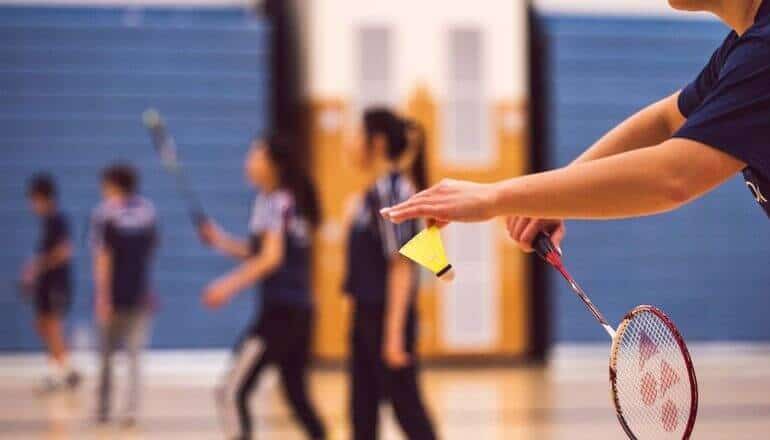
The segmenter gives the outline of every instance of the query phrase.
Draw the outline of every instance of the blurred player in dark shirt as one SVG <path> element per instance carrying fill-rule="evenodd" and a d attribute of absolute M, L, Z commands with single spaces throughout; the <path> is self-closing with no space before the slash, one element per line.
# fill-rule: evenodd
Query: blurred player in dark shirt
<path fill-rule="evenodd" d="M 46 379 L 46 388 L 52 390 L 63 386 L 76 387 L 81 378 L 70 366 L 64 327 L 64 321 L 69 310 L 71 302 L 70 262 L 72 257 L 72 248 L 67 219 L 58 209 L 56 185 L 51 177 L 45 174 L 38 174 L 29 181 L 27 195 L 32 212 L 41 219 L 41 232 L 35 255 L 22 269 L 22 283 L 25 290 L 34 297 L 37 329 L 47 348 L 51 366 L 51 373 Z"/>
<path fill-rule="evenodd" d="M 101 334 L 101 369 L 99 389 L 98 422 L 109 421 L 112 389 L 112 355 L 119 345 L 124 344 L 128 355 L 129 367 L 127 402 L 124 409 L 123 422 L 129 425 L 135 424 L 139 403 L 140 375 L 140 354 L 145 343 L 149 321 L 150 301 L 149 272 L 156 241 L 156 216 L 154 207 L 150 201 L 138 195 L 138 177 L 131 165 L 117 164 L 107 168 L 102 175 L 102 187 L 103 201 L 94 211 L 92 218 L 91 237 L 94 259 L 95 311 Z"/>

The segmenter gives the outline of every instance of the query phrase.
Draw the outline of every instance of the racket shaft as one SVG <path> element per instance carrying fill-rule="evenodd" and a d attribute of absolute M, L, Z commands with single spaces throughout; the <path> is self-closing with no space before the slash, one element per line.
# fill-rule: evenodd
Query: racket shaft
<path fill-rule="evenodd" d="M 553 267 L 562 275 L 576 294 L 586 306 L 595 318 L 602 326 L 609 336 L 614 339 L 616 333 L 614 328 L 611 326 L 603 315 L 593 303 L 585 292 L 568 272 L 563 264 L 559 253 L 547 234 L 542 232 L 534 239 L 533 246 L 535 251 L 540 258 Z"/>
<path fill-rule="evenodd" d="M 160 157 L 162 163 L 166 170 L 175 176 L 177 190 L 183 198 L 187 208 L 190 218 L 194 225 L 199 226 L 206 221 L 206 217 L 199 199 L 189 183 L 186 175 L 183 170 L 179 165 L 176 150 L 175 140 L 168 133 L 164 124 L 157 115 L 158 119 L 151 124 L 147 124 L 153 144 Z"/>
<path fill-rule="evenodd" d="M 585 292 L 569 274 L 562 268 L 557 267 L 557 269 L 567 281 L 574 293 L 578 296 L 595 318 L 602 326 L 611 338 L 615 338 L 615 330 L 611 327 L 606 319 L 603 315 L 593 303 Z"/>

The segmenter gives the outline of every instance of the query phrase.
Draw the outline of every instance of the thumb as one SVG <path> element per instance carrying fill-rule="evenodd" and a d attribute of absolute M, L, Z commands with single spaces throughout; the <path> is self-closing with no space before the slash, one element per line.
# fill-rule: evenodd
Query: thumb
<path fill-rule="evenodd" d="M 561 243 L 565 237 L 566 231 L 563 225 L 560 225 L 551 235 L 551 240 L 554 245 L 558 250 L 561 255 L 562 252 L 561 247 Z"/>

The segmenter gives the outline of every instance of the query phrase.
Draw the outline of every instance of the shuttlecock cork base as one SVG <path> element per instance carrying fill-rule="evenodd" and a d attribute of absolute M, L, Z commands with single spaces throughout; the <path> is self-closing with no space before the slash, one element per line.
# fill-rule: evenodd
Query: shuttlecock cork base
<path fill-rule="evenodd" d="M 455 277 L 455 272 L 452 266 L 447 260 L 439 229 L 436 227 L 429 227 L 414 237 L 401 248 L 399 252 L 403 255 L 431 271 L 442 281 L 451 282 Z"/>

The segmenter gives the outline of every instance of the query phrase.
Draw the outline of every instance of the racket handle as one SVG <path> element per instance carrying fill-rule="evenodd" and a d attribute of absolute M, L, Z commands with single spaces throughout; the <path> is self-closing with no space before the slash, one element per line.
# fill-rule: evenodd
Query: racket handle
<path fill-rule="evenodd" d="M 559 255 L 559 253 L 556 247 L 551 240 L 549 235 L 544 232 L 540 232 L 535 238 L 533 242 L 533 248 L 535 252 L 540 258 L 549 263 L 551 263 L 548 256 Z"/>

